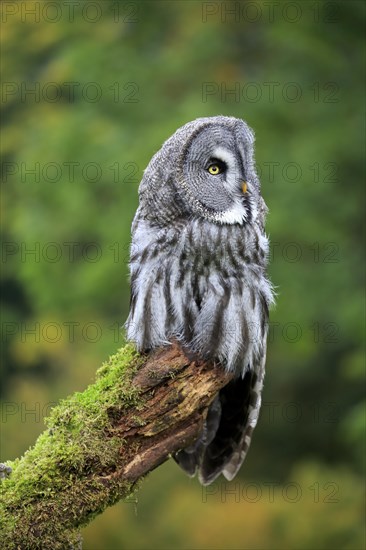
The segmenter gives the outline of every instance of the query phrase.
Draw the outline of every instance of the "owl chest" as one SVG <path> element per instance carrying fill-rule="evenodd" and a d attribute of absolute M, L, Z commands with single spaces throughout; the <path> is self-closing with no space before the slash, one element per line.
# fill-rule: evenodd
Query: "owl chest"
<path fill-rule="evenodd" d="M 222 294 L 221 290 L 237 285 L 244 285 L 254 289 L 258 284 L 263 273 L 263 267 L 260 260 L 265 253 L 259 249 L 259 236 L 251 229 L 238 226 L 219 226 L 199 221 L 194 221 L 169 228 L 167 232 L 159 232 L 148 246 L 141 246 L 142 240 L 136 242 L 138 252 L 132 260 L 131 267 L 132 283 L 138 286 L 139 291 L 144 290 L 150 294 L 153 288 L 160 287 L 163 293 L 170 295 L 173 300 L 177 300 L 183 296 L 185 301 L 189 295 L 195 302 L 200 307 L 209 287 L 214 286 L 218 295 Z"/>
<path fill-rule="evenodd" d="M 177 250 L 177 258 L 179 261 L 179 269 L 185 272 L 190 271 L 200 277 L 206 276 L 210 274 L 210 272 L 215 271 L 215 272 L 225 270 L 229 267 L 230 260 L 223 249 L 209 249 L 207 246 L 203 245 L 193 249 L 190 247 L 184 247 L 180 250 Z"/>
<path fill-rule="evenodd" d="M 159 262 L 161 275 L 165 282 L 177 299 L 182 296 L 184 300 L 190 299 L 194 301 L 200 310 L 209 289 L 215 287 L 218 297 L 225 294 L 225 289 L 238 283 L 252 285 L 252 263 L 249 250 L 245 251 L 242 238 L 239 246 L 235 240 L 228 240 L 226 233 L 215 228 L 205 232 L 201 227 L 199 232 L 194 228 L 190 231 L 183 232 L 173 248 L 164 252 Z"/>
<path fill-rule="evenodd" d="M 190 273 L 197 278 L 205 280 L 212 274 L 220 273 L 223 279 L 233 277 L 242 278 L 248 270 L 248 266 L 253 266 L 256 262 L 253 256 L 253 247 L 250 239 L 243 235 L 242 228 L 195 224 L 183 231 L 175 247 L 175 257 L 179 265 L 179 270 L 183 273 Z"/>

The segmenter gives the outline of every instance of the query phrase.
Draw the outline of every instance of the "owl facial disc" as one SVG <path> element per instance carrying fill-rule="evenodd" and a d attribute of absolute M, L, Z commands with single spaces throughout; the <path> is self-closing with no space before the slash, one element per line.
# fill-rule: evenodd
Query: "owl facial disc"
<path fill-rule="evenodd" d="M 250 219 L 250 199 L 243 200 L 243 182 L 245 175 L 244 163 L 237 146 L 235 134 L 231 128 L 207 125 L 192 139 L 184 154 L 181 167 L 182 172 L 180 182 L 183 188 L 185 198 L 196 213 L 212 222 L 219 224 L 238 224 L 242 225 Z"/>

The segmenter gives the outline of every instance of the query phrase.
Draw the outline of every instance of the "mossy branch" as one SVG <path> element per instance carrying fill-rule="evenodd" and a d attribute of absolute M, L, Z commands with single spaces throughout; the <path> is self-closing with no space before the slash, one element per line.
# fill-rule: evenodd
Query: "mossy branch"
<path fill-rule="evenodd" d="M 78 530 L 107 507 L 132 494 L 143 476 L 169 458 L 170 454 L 192 443 L 199 433 L 209 406 L 218 390 L 228 382 L 229 378 L 222 368 L 189 359 L 176 344 L 150 355 L 139 355 L 132 345 L 127 345 L 116 353 L 99 369 L 96 382 L 81 393 L 76 393 L 56 406 L 47 420 L 48 430 L 41 434 L 34 447 L 27 451 L 23 457 L 9 464 L 13 470 L 9 478 L 2 481 L 2 494 L 0 528 L 2 548 L 13 549 L 50 549 L 81 548 L 81 538 Z"/>

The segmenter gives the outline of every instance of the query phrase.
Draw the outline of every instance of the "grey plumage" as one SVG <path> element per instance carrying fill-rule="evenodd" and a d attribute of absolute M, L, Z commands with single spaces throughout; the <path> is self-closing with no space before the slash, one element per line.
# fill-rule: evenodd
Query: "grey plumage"
<path fill-rule="evenodd" d="M 130 265 L 131 281 L 131 310 L 126 324 L 128 338 L 135 341 L 139 350 L 148 350 L 167 345 L 175 338 L 188 349 L 203 358 L 219 361 L 226 370 L 235 372 L 236 378 L 218 394 L 209 411 L 202 437 L 191 447 L 176 454 L 175 459 L 192 476 L 198 471 L 201 484 L 211 483 L 221 472 L 229 480 L 235 476 L 246 454 L 259 412 L 264 373 L 269 304 L 273 301 L 271 287 L 265 275 L 269 242 L 263 230 L 267 208 L 260 194 L 260 184 L 255 171 L 253 154 L 254 140 L 253 132 L 243 121 L 232 117 L 217 116 L 197 119 L 177 130 L 153 157 L 145 171 L 139 190 L 139 206 L 133 222 Z"/>

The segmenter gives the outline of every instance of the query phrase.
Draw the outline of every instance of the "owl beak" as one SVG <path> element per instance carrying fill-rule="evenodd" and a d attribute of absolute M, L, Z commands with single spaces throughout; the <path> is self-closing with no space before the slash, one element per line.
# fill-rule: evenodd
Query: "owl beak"
<path fill-rule="evenodd" d="M 242 191 L 244 194 L 247 193 L 247 183 L 244 181 L 243 181 L 241 186 L 242 190 Z"/>

